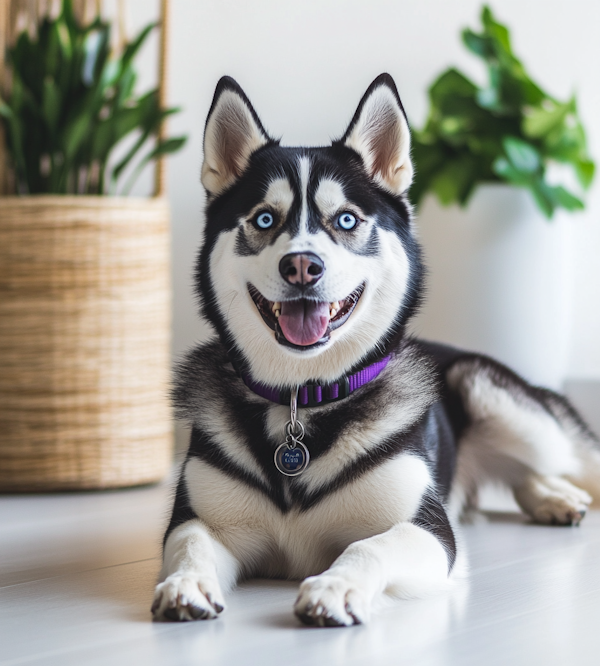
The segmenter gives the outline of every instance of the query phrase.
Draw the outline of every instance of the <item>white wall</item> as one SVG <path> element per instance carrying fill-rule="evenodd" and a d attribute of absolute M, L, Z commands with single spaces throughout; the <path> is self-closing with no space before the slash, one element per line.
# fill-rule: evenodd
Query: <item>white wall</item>
<path fill-rule="evenodd" d="M 170 197 L 173 211 L 174 353 L 180 353 L 203 334 L 191 293 L 191 270 L 200 235 L 203 196 L 199 182 L 203 125 L 218 77 L 229 73 L 244 87 L 268 130 L 288 144 L 321 144 L 342 133 L 366 87 L 375 76 L 386 70 L 394 76 L 410 120 L 417 125 L 424 123 L 427 107 L 426 89 L 436 75 L 453 63 L 482 82 L 484 73 L 476 58 L 469 56 L 458 39 L 461 26 L 478 26 L 479 0 L 362 0 L 236 0 L 173 0 L 170 69 L 170 100 L 185 110 L 171 121 L 171 133 L 187 132 L 191 137 L 185 149 L 169 162 Z M 534 78 L 559 99 L 576 91 L 594 157 L 600 159 L 600 38 L 600 2 L 589 0 L 496 0 L 492 6 L 499 19 L 511 27 L 515 49 Z M 600 177 L 589 194 L 587 212 L 574 216 L 576 265 L 573 325 L 569 373 L 573 377 L 600 379 L 600 201 Z M 145 0 L 129 0 L 130 23 L 137 26 L 151 16 L 156 5 Z M 143 66 L 147 79 L 155 63 L 152 47 L 145 51 Z"/>

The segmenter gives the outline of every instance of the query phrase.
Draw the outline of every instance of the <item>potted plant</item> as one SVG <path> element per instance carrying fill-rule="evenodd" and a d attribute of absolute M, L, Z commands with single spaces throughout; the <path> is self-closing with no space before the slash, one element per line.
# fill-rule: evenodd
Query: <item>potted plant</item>
<path fill-rule="evenodd" d="M 484 61 L 488 72 L 488 85 L 478 86 L 453 67 L 438 77 L 429 90 L 430 110 L 424 129 L 414 131 L 413 155 L 417 174 L 410 196 L 418 208 L 418 217 L 431 271 L 429 299 L 415 326 L 419 333 L 495 355 L 535 381 L 558 387 L 564 378 L 568 354 L 570 283 L 569 224 L 564 211 L 577 211 L 584 207 L 581 195 L 593 181 L 594 164 L 588 155 L 585 134 L 574 97 L 564 102 L 555 99 L 532 80 L 512 50 L 509 32 L 485 6 L 481 13 L 482 32 L 462 31 L 464 46 Z"/>
<path fill-rule="evenodd" d="M 173 429 L 168 401 L 170 320 L 169 213 L 159 169 L 156 197 L 144 198 L 106 195 L 127 194 L 144 165 L 182 147 L 185 137 L 164 138 L 164 118 L 177 109 L 164 108 L 164 87 L 139 96 L 135 91 L 136 74 L 132 61 L 155 25 L 147 26 L 135 39 L 116 51 L 111 45 L 111 25 L 98 15 L 83 21 L 74 0 L 62 0 L 58 16 L 42 15 L 8 43 L 6 54 L 7 75 L 0 103 L 6 149 L 2 159 L 5 190 L 15 194 L 0 196 L 0 380 L 0 491 L 129 486 L 158 480 L 169 470 Z M 110 161 L 115 146 L 133 134 L 128 147 L 117 161 Z M 161 51 L 165 56 L 165 14 L 163 16 Z"/>

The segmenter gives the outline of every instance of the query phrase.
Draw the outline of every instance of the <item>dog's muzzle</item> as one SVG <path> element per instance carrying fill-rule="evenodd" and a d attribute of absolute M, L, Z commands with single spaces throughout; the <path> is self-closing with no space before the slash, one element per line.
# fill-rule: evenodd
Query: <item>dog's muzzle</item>
<path fill-rule="evenodd" d="M 365 288 L 364 283 L 342 300 L 333 302 L 323 302 L 302 298 L 279 302 L 268 301 L 253 285 L 248 285 L 249 292 L 256 306 L 264 321 L 275 333 L 276 340 L 281 344 L 300 350 L 310 349 L 328 342 L 331 332 L 346 323 L 356 306 Z"/>

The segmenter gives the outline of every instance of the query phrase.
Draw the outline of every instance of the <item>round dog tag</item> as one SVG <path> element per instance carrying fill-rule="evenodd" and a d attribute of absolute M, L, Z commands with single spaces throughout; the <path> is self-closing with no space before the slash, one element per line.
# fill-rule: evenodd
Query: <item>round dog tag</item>
<path fill-rule="evenodd" d="M 279 472 L 287 476 L 296 476 L 302 473 L 307 468 L 310 458 L 309 451 L 303 443 L 294 439 L 291 443 L 285 442 L 278 447 L 275 452 L 274 459 L 275 465 Z"/>

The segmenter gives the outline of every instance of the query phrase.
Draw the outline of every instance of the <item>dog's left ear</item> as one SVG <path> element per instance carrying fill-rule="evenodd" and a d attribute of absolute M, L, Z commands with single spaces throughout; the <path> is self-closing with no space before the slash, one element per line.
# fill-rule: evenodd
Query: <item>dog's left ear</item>
<path fill-rule="evenodd" d="M 250 102 L 241 88 L 233 78 L 225 76 L 221 78 L 217 85 L 207 120 L 204 137 L 204 160 L 201 173 L 201 181 L 210 196 L 216 196 L 230 186 L 239 178 L 246 168 L 252 153 L 273 140 L 268 136 Z"/>
<path fill-rule="evenodd" d="M 381 74 L 372 83 L 363 97 L 345 134 L 337 143 L 352 148 L 361 156 L 368 172 L 376 182 L 397 196 L 404 193 L 412 183 L 413 169 L 410 157 L 410 133 L 405 113 L 394 82 L 390 74 Z"/>

